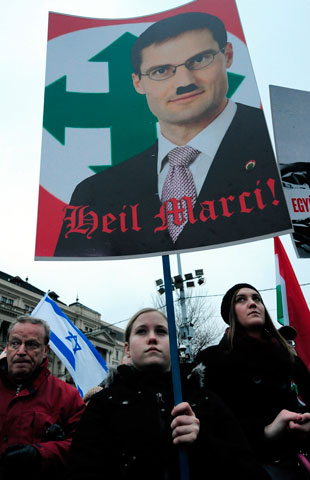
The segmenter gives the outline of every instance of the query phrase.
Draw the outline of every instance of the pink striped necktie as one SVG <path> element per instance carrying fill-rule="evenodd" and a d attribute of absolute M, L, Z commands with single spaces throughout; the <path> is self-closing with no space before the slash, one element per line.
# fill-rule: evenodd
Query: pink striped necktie
<path fill-rule="evenodd" d="M 188 214 L 186 201 L 182 200 L 180 203 L 180 199 L 186 196 L 191 197 L 192 201 L 192 207 L 194 207 L 197 198 L 195 186 L 192 174 L 189 168 L 189 164 L 199 155 L 199 151 L 189 146 L 184 146 L 182 147 L 176 147 L 168 153 L 169 166 L 169 170 L 164 183 L 161 200 L 162 203 L 168 202 L 167 206 L 170 211 L 173 202 L 169 201 L 173 198 L 177 200 L 179 206 L 184 208 L 183 216 L 180 212 L 179 217 L 182 223 L 179 226 L 174 223 L 174 214 L 168 214 L 168 230 L 174 244 L 188 220 Z"/>

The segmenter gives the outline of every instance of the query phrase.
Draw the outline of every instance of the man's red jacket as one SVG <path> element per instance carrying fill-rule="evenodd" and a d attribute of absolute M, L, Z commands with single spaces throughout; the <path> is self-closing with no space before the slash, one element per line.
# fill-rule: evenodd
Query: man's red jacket
<path fill-rule="evenodd" d="M 48 359 L 46 358 L 37 374 L 21 388 L 10 382 L 7 375 L 7 366 L 6 359 L 0 360 L 0 455 L 9 445 L 22 444 L 30 444 L 38 449 L 41 455 L 43 470 L 57 467 L 64 464 L 71 444 L 71 440 L 85 407 L 84 402 L 77 390 L 72 386 L 50 374 L 48 367 Z M 65 438 L 60 440 L 51 440 L 45 441 L 44 437 L 48 428 L 56 423 L 63 430 Z"/>

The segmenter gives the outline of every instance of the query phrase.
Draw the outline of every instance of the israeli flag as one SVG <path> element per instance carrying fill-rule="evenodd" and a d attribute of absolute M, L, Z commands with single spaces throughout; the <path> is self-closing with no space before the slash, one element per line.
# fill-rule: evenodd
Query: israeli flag
<path fill-rule="evenodd" d="M 99 384 L 103 381 L 107 374 L 108 369 L 104 360 L 92 344 L 86 337 L 71 321 L 62 311 L 56 303 L 45 294 L 45 295 L 30 315 L 46 321 L 49 325 L 51 330 L 50 339 L 50 347 L 56 355 L 63 363 L 70 373 L 82 398 L 89 389 Z"/>

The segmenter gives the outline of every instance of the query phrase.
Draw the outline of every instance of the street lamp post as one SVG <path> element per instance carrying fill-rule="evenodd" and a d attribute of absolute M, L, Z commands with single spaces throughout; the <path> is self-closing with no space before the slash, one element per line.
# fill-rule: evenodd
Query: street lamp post
<path fill-rule="evenodd" d="M 192 323 L 188 320 L 187 316 L 187 312 L 185 300 L 184 283 L 183 279 L 181 263 L 180 254 L 177 254 L 178 273 L 182 280 L 180 288 L 180 295 L 181 315 L 182 319 L 181 324 L 179 328 L 179 335 L 180 343 L 179 347 L 181 359 L 192 361 L 192 358 L 190 346 L 190 341 L 193 336 L 193 327 Z"/>
<path fill-rule="evenodd" d="M 187 316 L 186 302 L 184 284 L 185 284 L 187 288 L 191 288 L 195 286 L 194 280 L 198 278 L 198 284 L 201 285 L 204 283 L 204 276 L 203 269 L 195 270 L 195 276 L 191 273 L 185 274 L 183 278 L 180 254 L 177 254 L 178 274 L 171 279 L 173 290 L 180 290 L 181 322 L 179 327 L 178 336 L 179 350 L 180 360 L 184 362 L 189 362 L 194 361 L 191 352 L 190 343 L 193 337 L 193 324 Z M 159 295 L 165 292 L 164 284 L 162 278 L 155 281 Z"/>

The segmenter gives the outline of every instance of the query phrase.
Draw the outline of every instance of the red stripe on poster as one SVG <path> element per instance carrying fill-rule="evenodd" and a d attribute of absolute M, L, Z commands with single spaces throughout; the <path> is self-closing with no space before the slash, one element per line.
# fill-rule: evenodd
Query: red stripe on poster
<path fill-rule="evenodd" d="M 37 226 L 36 244 L 35 255 L 37 257 L 52 257 L 54 253 L 60 232 L 65 211 L 67 204 L 58 199 L 41 186 L 40 185 L 39 192 L 38 221 Z"/>
<path fill-rule="evenodd" d="M 123 19 L 103 19 L 80 17 L 51 12 L 49 14 L 49 21 L 48 40 L 52 39 L 71 32 L 96 27 L 111 25 L 116 25 L 132 23 L 154 22 L 166 17 L 186 12 L 197 11 L 206 12 L 220 17 L 223 21 L 227 30 L 235 35 L 245 43 L 245 38 L 242 29 L 236 5 L 235 0 L 221 0 L 221 3 L 217 0 L 197 0 L 184 6 L 173 9 L 153 15 Z"/>

